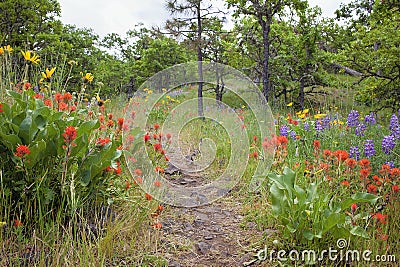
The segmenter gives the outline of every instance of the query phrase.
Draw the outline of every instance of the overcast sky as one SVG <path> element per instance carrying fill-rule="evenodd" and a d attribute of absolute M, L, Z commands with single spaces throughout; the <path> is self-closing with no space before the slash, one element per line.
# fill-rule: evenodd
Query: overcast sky
<path fill-rule="evenodd" d="M 81 28 L 85 27 L 93 29 L 95 33 L 104 36 L 109 33 L 117 33 L 123 36 L 129 29 L 133 29 L 135 24 L 142 23 L 147 27 L 156 26 L 161 26 L 170 16 L 168 12 L 165 8 L 165 4 L 166 0 L 116 0 L 112 1 L 108 0 L 58 0 L 61 6 L 62 14 L 61 20 L 65 24 L 71 24 Z M 351 0 L 309 0 L 310 6 L 319 5 L 322 9 L 324 17 L 333 17 L 335 9 L 339 8 L 341 3 L 347 3 Z M 220 0 L 213 0 L 213 2 L 220 2 Z"/>

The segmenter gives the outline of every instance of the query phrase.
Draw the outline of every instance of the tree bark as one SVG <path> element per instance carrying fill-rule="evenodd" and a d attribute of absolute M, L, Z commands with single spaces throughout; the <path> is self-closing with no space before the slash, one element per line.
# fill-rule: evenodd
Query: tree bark
<path fill-rule="evenodd" d="M 336 63 L 334 63 L 333 62 L 332 67 L 344 70 L 345 73 L 353 76 L 362 76 L 363 74 L 357 71 L 347 67 L 341 65 Z"/>
<path fill-rule="evenodd" d="M 200 0 L 199 3 L 197 7 L 197 36 L 197 48 L 198 68 L 199 81 L 198 84 L 198 113 L 199 117 L 204 117 L 203 108 L 202 89 L 203 91 L 203 77 L 202 60 L 203 56 L 202 55 L 201 43 L 202 29 L 200 4 Z"/>
<path fill-rule="evenodd" d="M 270 24 L 266 21 L 261 18 L 259 18 L 263 33 L 263 62 L 262 66 L 263 70 L 262 75 L 262 92 L 267 102 L 269 98 L 270 89 L 269 86 L 269 54 L 270 42 L 269 38 L 270 28 Z"/>

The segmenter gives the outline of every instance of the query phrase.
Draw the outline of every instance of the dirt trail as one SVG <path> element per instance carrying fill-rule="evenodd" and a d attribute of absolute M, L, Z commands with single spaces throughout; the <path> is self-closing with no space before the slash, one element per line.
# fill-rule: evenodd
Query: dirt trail
<path fill-rule="evenodd" d="M 241 203 L 236 201 L 233 196 L 227 196 L 219 200 L 208 205 L 191 208 L 182 208 L 170 207 L 169 211 L 162 216 L 161 222 L 163 225 L 162 231 L 163 235 L 161 239 L 161 249 L 165 258 L 169 260 L 169 266 L 173 267 L 184 266 L 243 266 L 248 262 L 255 258 L 256 251 L 253 247 L 256 242 L 261 237 L 262 233 L 256 230 L 253 224 L 250 224 L 251 227 L 242 227 L 243 219 L 243 215 L 241 215 Z M 250 266 L 261 266 L 258 264 L 253 264 Z"/>

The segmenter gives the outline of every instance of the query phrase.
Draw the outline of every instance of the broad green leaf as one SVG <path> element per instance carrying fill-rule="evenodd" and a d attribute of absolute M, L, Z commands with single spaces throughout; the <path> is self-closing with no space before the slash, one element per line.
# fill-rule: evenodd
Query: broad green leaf
<path fill-rule="evenodd" d="M 77 135 L 78 137 L 84 134 L 87 134 L 89 136 L 91 131 L 94 129 L 99 127 L 100 125 L 100 124 L 98 120 L 91 120 L 93 121 L 88 121 L 81 124 L 77 130 Z"/>
<path fill-rule="evenodd" d="M 45 117 L 41 116 L 43 115 L 37 115 L 39 116 L 35 117 L 34 121 L 37 126 L 37 127 L 40 131 L 43 130 L 46 125 L 47 121 L 46 121 Z"/>
<path fill-rule="evenodd" d="M 346 209 L 350 208 L 351 204 L 356 203 L 367 203 L 374 204 L 380 197 L 376 195 L 368 193 L 362 192 L 357 192 L 350 197 L 352 198 L 346 199 L 346 200 L 342 202 L 341 207 L 342 210 L 346 210 Z"/>
<path fill-rule="evenodd" d="M 15 99 L 22 99 L 22 95 L 16 92 L 11 90 L 8 90 L 6 91 L 8 95 L 13 97 Z"/>
<path fill-rule="evenodd" d="M 19 127 L 19 136 L 24 140 L 25 144 L 30 144 L 33 139 L 33 138 L 38 131 L 38 129 L 36 125 L 31 116 L 27 116 L 21 123 Z"/>
<path fill-rule="evenodd" d="M 4 115 L 8 118 L 12 117 L 11 116 L 11 110 L 8 104 L 3 102 L 0 102 L 3 106 L 2 108 L 3 112 Z M 1 113 L 0 115 L 1 117 Z"/>
<path fill-rule="evenodd" d="M 52 115 L 51 116 L 49 119 L 50 122 L 53 122 L 60 121 L 64 114 L 64 112 L 57 112 Z"/>
<path fill-rule="evenodd" d="M 18 144 L 22 144 L 22 142 L 20 138 L 16 135 L 15 134 L 11 134 L 7 135 L 0 132 L 0 138 L 1 136 L 0 142 L 1 142 L 11 151 L 13 151 L 16 147 Z"/>
<path fill-rule="evenodd" d="M 12 123 L 19 126 L 27 116 L 26 113 L 26 111 L 24 111 L 20 113 L 19 114 L 14 116 L 12 119 Z M 13 113 L 15 114 L 14 111 Z"/>
<path fill-rule="evenodd" d="M 30 168 L 34 167 L 36 163 L 48 156 L 44 153 L 46 149 L 46 142 L 43 140 L 41 140 L 29 146 L 30 150 L 31 153 L 27 156 L 26 166 L 29 168 Z"/>
<path fill-rule="evenodd" d="M 344 214 L 336 213 L 332 213 L 322 222 L 323 224 L 323 233 L 327 232 L 328 231 L 332 228 L 338 224 L 340 224 L 344 223 L 345 219 L 345 215 Z"/>
<path fill-rule="evenodd" d="M 80 177 L 80 181 L 81 185 L 85 187 L 90 183 L 92 175 L 91 174 L 91 168 L 89 168 L 87 169 L 82 172 L 81 171 Z"/>
<path fill-rule="evenodd" d="M 353 227 L 350 231 L 351 234 L 357 236 L 363 237 L 364 238 L 369 239 L 370 237 L 365 229 L 362 228 L 358 226 L 354 226 L 356 227 Z"/>

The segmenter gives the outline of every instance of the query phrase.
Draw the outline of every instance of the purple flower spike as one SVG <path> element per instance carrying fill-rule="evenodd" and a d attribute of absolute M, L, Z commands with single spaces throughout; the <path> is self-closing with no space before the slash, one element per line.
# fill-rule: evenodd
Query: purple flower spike
<path fill-rule="evenodd" d="M 374 144 L 373 140 L 366 140 L 364 146 L 364 153 L 365 157 L 369 158 L 375 155 L 375 151 Z"/>

